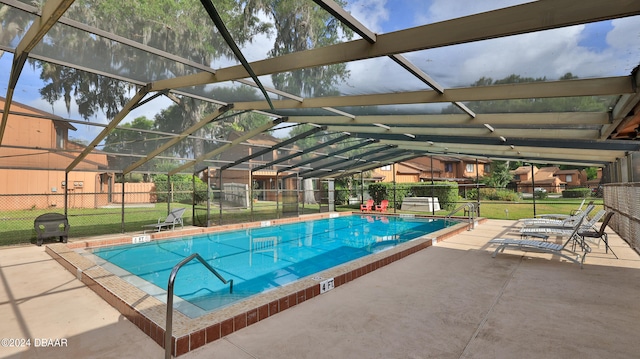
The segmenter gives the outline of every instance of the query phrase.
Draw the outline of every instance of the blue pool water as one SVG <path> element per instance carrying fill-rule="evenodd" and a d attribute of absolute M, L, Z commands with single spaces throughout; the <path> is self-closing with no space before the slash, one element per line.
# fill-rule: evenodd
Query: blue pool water
<path fill-rule="evenodd" d="M 94 249 L 94 254 L 116 266 L 165 290 L 171 270 L 179 262 L 193 253 L 198 253 L 227 280 L 234 279 L 233 295 L 229 293 L 229 285 L 224 284 L 195 259 L 178 271 L 174 288 L 175 295 L 207 312 L 333 267 L 394 246 L 446 227 L 445 221 L 440 220 L 354 215 L 327 219 L 216 233 L 130 245 Z"/>

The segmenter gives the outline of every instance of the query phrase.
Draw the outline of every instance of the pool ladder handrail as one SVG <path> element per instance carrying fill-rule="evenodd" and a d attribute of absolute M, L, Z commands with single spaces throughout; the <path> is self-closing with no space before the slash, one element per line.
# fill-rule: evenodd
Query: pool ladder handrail
<path fill-rule="evenodd" d="M 445 219 L 446 221 L 450 221 L 452 216 L 459 211 L 465 208 L 468 208 L 468 221 L 470 225 L 469 231 L 470 230 L 475 228 L 475 217 L 477 213 L 476 211 L 476 207 L 474 203 L 465 203 L 465 204 L 455 209 L 446 216 Z"/>
<path fill-rule="evenodd" d="M 172 344 L 171 340 L 172 334 L 173 298 L 174 286 L 175 278 L 180 268 L 192 260 L 196 259 L 225 284 L 230 283 L 230 293 L 233 293 L 233 279 L 226 280 L 210 265 L 197 253 L 194 253 L 174 266 L 172 270 L 168 281 L 167 298 L 167 312 L 166 317 L 165 340 L 164 339 L 165 347 L 165 359 L 171 359 L 172 355 Z"/>

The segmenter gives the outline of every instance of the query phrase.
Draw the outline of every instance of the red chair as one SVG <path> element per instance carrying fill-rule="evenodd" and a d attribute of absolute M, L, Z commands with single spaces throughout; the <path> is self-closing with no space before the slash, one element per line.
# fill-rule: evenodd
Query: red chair
<path fill-rule="evenodd" d="M 368 199 L 370 200 L 367 200 L 366 204 L 361 204 L 360 209 L 362 211 L 371 211 L 373 210 L 374 200 L 372 199 Z"/>
<path fill-rule="evenodd" d="M 376 205 L 375 210 L 379 212 L 386 212 L 387 210 L 389 201 L 385 199 L 381 201 L 380 205 Z"/>

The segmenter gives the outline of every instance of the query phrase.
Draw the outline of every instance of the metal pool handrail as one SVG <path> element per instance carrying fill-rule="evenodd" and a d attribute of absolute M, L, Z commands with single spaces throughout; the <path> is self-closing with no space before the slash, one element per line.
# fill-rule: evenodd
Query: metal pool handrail
<path fill-rule="evenodd" d="M 453 215 L 459 211 L 464 208 L 468 208 L 468 212 L 469 216 L 468 219 L 471 226 L 470 230 L 475 228 L 475 218 L 476 212 L 475 205 L 472 203 L 465 203 L 465 204 L 457 208 L 448 214 L 445 219 L 450 220 Z"/>
<path fill-rule="evenodd" d="M 165 340 L 165 359 L 170 359 L 172 355 L 171 353 L 172 345 L 171 339 L 172 335 L 172 325 L 173 303 L 173 295 L 175 278 L 180 268 L 192 260 L 196 259 L 225 284 L 230 283 L 230 293 L 233 293 L 233 279 L 226 280 L 210 265 L 197 253 L 194 253 L 177 264 L 173 268 L 168 281 L 167 298 L 167 312 L 166 317 Z"/>

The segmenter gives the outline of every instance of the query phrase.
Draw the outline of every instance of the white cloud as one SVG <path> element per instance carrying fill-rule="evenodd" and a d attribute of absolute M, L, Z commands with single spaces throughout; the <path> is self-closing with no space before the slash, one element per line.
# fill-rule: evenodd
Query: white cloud
<path fill-rule="evenodd" d="M 359 21 L 366 27 L 373 32 L 380 33 L 382 29 L 382 23 L 386 22 L 389 18 L 389 13 L 386 7 L 387 3 L 387 0 L 357 0 L 353 1 L 350 1 L 346 9 L 355 18 Z M 392 4 L 388 5 L 392 7 Z"/>
<path fill-rule="evenodd" d="M 424 24 L 438 22 L 475 14 L 512 6 L 530 2 L 532 0 L 495 0 L 491 1 L 463 0 L 458 0 L 454 1 L 448 0 L 432 0 L 431 5 L 426 13 L 417 12 L 416 17 L 421 18 L 420 23 Z"/>
<path fill-rule="evenodd" d="M 568 72 L 581 78 L 628 75 L 640 59 L 640 29 L 637 25 L 640 17 L 613 20 L 613 29 L 607 35 L 608 48 L 602 49 L 592 49 L 580 45 L 580 40 L 586 25 L 580 25 L 538 32 L 415 52 L 404 55 L 444 87 L 467 86 L 482 77 L 489 77 L 495 80 L 514 74 L 526 77 L 545 77 L 549 80 L 556 80 Z M 347 83 L 353 87 L 347 89 L 347 93 L 358 93 L 394 91 L 414 87 L 416 82 L 408 82 L 406 73 L 391 61 L 382 59 L 352 62 L 348 64 L 352 77 Z M 422 23 L 428 23 L 450 19 L 475 13 L 518 4 L 524 1 L 465 1 L 433 0 L 427 13 L 415 15 L 424 17 Z M 386 6 L 392 6 L 392 2 L 387 2 Z M 371 13 L 369 18 L 376 19 Z M 417 85 L 426 88 L 423 83 Z"/>

